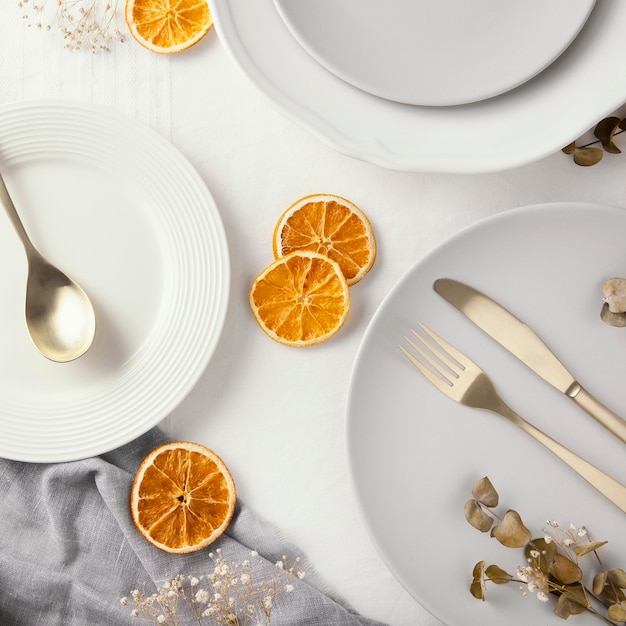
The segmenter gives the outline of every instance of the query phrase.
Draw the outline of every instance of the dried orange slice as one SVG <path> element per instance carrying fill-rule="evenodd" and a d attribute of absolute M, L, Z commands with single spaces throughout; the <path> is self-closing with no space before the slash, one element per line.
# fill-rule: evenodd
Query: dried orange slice
<path fill-rule="evenodd" d="M 212 26 L 213 22 L 209 9 L 207 0 L 127 0 L 125 8 L 125 18 L 132 35 L 141 45 L 154 52 L 167 54 L 182 51 L 192 46 L 205 36 Z"/>
<path fill-rule="evenodd" d="M 283 344 L 298 347 L 313 345 L 329 339 L 342 327 L 349 313 L 350 303 L 348 284 L 338 264 L 327 257 L 316 252 L 300 251 L 281 257 L 270 265 L 254 280 L 250 294 L 250 306 L 259 325 L 273 339 Z"/>
<path fill-rule="evenodd" d="M 236 501 L 236 489 L 231 474 L 223 462 L 214 452 L 199 444 L 187 442 L 176 442 L 163 445 L 152 451 L 143 461 L 135 477 L 131 493 L 130 505 L 133 522 L 144 538 L 157 547 L 169 553 L 185 553 L 197 551 L 207 546 L 223 534 L 232 518 Z"/>
<path fill-rule="evenodd" d="M 274 257 L 278 258 L 297 250 L 314 251 L 325 255 L 338 263 L 350 285 L 357 283 L 371 268 L 376 258 L 376 244 L 372 227 L 367 217 L 356 205 L 342 197 L 329 194 L 317 194 L 303 197 L 286 210 L 279 220 L 274 230 L 273 243 Z"/>

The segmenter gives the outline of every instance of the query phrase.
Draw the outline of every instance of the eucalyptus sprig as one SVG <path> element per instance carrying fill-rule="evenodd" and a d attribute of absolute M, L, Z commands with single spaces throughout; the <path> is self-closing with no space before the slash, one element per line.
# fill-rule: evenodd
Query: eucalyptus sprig
<path fill-rule="evenodd" d="M 615 137 L 626 131 L 626 118 L 622 118 L 615 116 L 611 116 L 603 119 L 596 125 L 593 131 L 596 140 L 578 146 L 576 140 L 562 149 L 565 154 L 572 155 L 575 163 L 581 166 L 589 166 L 597 164 L 602 160 L 604 153 L 619 154 L 622 152 L 618 146 L 614 142 Z M 595 147 L 600 143 L 601 147 Z"/>
<path fill-rule="evenodd" d="M 534 593 L 539 601 L 548 602 L 552 596 L 556 599 L 553 612 L 564 620 L 573 615 L 589 612 L 605 624 L 615 626 L 626 623 L 626 571 L 620 568 L 606 568 L 599 555 L 598 550 L 606 545 L 607 541 L 592 541 L 585 527 L 568 526 L 564 528 L 554 521 L 548 521 L 543 537 L 534 538 L 516 511 L 509 510 L 501 517 L 496 511 L 500 497 L 488 477 L 483 477 L 472 486 L 472 498 L 465 503 L 465 517 L 472 526 L 482 532 L 488 532 L 504 546 L 524 549 L 526 564 L 518 567 L 515 575 L 510 574 L 499 566 L 480 561 L 473 568 L 470 591 L 476 599 L 485 600 L 487 582 L 499 585 L 513 582 L 521 585 L 524 594 Z M 594 571 L 585 573 L 582 566 L 590 566 Z"/>

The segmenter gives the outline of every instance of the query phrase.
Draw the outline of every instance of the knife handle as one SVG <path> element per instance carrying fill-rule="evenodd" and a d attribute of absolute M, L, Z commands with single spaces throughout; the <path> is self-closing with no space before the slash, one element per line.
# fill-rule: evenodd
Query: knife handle
<path fill-rule="evenodd" d="M 610 410 L 601 403 L 582 387 L 580 385 L 575 393 L 571 394 L 572 399 L 584 410 L 623 442 L 626 443 L 626 421 Z"/>

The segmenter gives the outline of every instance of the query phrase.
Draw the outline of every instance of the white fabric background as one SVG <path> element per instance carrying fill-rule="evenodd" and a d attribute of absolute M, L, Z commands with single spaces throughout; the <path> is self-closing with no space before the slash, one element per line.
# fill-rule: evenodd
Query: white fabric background
<path fill-rule="evenodd" d="M 411 265 L 447 237 L 480 219 L 514 207 L 541 202 L 575 200 L 626 206 L 626 155 L 606 156 L 602 164 L 584 170 L 559 152 L 536 163 L 505 172 L 480 175 L 456 175 L 392 172 L 336 153 L 280 115 L 232 63 L 213 31 L 193 49 L 169 58 L 144 50 L 129 37 L 122 16 L 119 23 L 127 41 L 113 46 L 111 53 L 74 53 L 64 50 L 59 34 L 27 28 L 15 3 L 7 1 L 0 10 L 0 102 L 28 99 L 65 99 L 106 104 L 148 124 L 169 139 L 195 166 L 215 198 L 223 218 L 231 250 L 232 291 L 228 318 L 217 353 L 194 390 L 162 425 L 172 437 L 198 441 L 216 450 L 231 468 L 241 496 L 254 511 L 275 524 L 306 553 L 328 584 L 362 613 L 395 626 L 435 626 L 439 623 L 402 589 L 384 565 L 367 534 L 352 491 L 347 466 L 344 427 L 347 386 L 353 361 L 366 325 L 387 292 Z M 294 350 L 272 342 L 259 330 L 248 309 L 247 298 L 251 280 L 271 261 L 271 237 L 278 215 L 298 197 L 317 192 L 335 193 L 350 198 L 368 214 L 376 231 L 379 254 L 374 270 L 352 292 L 352 314 L 346 326 L 332 341 L 306 351 Z"/>

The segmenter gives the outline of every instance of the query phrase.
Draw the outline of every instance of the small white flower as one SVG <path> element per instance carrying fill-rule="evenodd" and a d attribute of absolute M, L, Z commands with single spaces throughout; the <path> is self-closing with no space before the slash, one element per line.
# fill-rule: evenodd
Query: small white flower
<path fill-rule="evenodd" d="M 271 596 L 265 596 L 263 599 L 263 607 L 268 610 L 272 608 L 273 606 L 273 600 Z"/>
<path fill-rule="evenodd" d="M 294 589 L 293 585 L 287 584 L 285 587 L 285 591 L 288 593 L 292 592 Z"/>
<path fill-rule="evenodd" d="M 549 598 L 548 597 L 548 596 L 545 592 L 541 591 L 539 591 L 536 595 L 537 599 L 542 602 L 547 602 Z"/>
<path fill-rule="evenodd" d="M 249 574 L 245 573 L 243 574 L 242 574 L 240 578 L 240 582 L 243 584 L 247 584 L 250 583 L 251 578 Z"/>
<path fill-rule="evenodd" d="M 280 561 L 277 561 L 275 565 L 278 569 L 282 569 L 284 568 L 284 564 L 283 561 L 279 560 Z"/>
<path fill-rule="evenodd" d="M 258 556 L 258 552 L 254 550 L 253 549 L 250 553 L 250 555 L 254 557 Z"/>
<path fill-rule="evenodd" d="M 195 577 L 191 577 L 190 581 L 190 585 L 193 587 L 197 586 L 199 583 L 199 579 Z"/>
<path fill-rule="evenodd" d="M 225 563 L 221 563 L 216 566 L 215 570 L 215 574 L 223 576 L 227 575 L 229 572 L 229 568 L 227 564 Z"/>
<path fill-rule="evenodd" d="M 297 576 L 299 579 L 303 579 L 305 576 L 306 575 L 304 571 L 299 571 L 297 572 Z"/>
<path fill-rule="evenodd" d="M 587 529 L 584 527 L 582 527 L 578 529 L 577 533 L 579 537 L 582 537 L 586 535 L 587 533 Z"/>
<path fill-rule="evenodd" d="M 165 615 L 161 614 L 157 617 L 157 621 L 160 625 L 161 624 L 165 623 L 166 620 Z"/>
<path fill-rule="evenodd" d="M 564 541 L 564 545 L 567 547 L 569 547 L 575 543 L 573 539 L 569 538 L 566 538 Z"/>
<path fill-rule="evenodd" d="M 201 589 L 196 592 L 195 597 L 196 602 L 203 604 L 207 603 L 210 597 L 208 591 L 204 590 L 205 589 Z"/>
<path fill-rule="evenodd" d="M 546 544 L 550 544 L 553 540 L 553 539 L 550 535 L 546 535 L 544 538 L 544 540 Z"/>
<path fill-rule="evenodd" d="M 128 598 L 126 597 L 122 597 L 120 600 L 120 602 L 122 606 L 126 606 L 128 603 Z"/>

